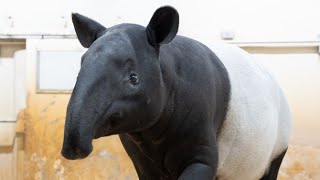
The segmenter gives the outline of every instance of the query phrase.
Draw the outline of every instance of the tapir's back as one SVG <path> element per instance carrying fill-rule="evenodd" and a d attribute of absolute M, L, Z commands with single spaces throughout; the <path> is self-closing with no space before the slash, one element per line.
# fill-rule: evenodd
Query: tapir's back
<path fill-rule="evenodd" d="M 221 179 L 260 179 L 268 169 L 270 162 L 287 149 L 289 139 L 291 124 L 289 108 L 280 88 L 270 73 L 264 67 L 259 64 L 246 52 L 232 45 L 220 44 L 214 44 L 212 49 L 222 61 L 228 71 L 231 85 L 231 95 L 227 117 L 218 136 L 219 152 L 219 163 L 217 176 Z"/>

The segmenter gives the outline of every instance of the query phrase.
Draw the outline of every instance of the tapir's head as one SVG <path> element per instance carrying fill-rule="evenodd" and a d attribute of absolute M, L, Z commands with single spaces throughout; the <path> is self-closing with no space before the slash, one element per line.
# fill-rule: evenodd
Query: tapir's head
<path fill-rule="evenodd" d="M 92 139 L 113 134 L 136 132 L 142 131 L 150 127 L 157 122 L 160 116 L 166 102 L 166 92 L 160 67 L 159 56 L 160 45 L 170 42 L 176 35 L 178 29 L 179 19 L 177 11 L 171 7 L 166 6 L 160 8 L 155 12 L 146 28 L 142 26 L 133 24 L 122 24 L 107 28 L 97 22 L 79 14 L 72 14 L 72 18 L 78 39 L 83 46 L 89 49 L 83 56 L 81 62 L 81 68 L 70 100 L 68 106 L 65 127 L 62 154 L 66 159 L 75 159 L 84 158 L 90 154 L 92 150 Z"/>

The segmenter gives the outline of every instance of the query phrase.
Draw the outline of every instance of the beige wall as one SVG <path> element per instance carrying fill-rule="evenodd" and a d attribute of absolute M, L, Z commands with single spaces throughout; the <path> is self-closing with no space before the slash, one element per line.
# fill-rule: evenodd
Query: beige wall
<path fill-rule="evenodd" d="M 16 160 L 15 162 L 16 149 L 15 149 L 11 147 L 9 148 L 0 148 L 0 178 L 1 180 L 8 179 L 15 179 L 15 170 Z"/>
<path fill-rule="evenodd" d="M 107 179 L 131 179 L 137 176 L 136 175 L 128 158 L 124 150 L 121 145 L 117 136 L 103 138 L 94 141 L 94 150 L 90 156 L 84 160 L 72 161 L 65 160 L 60 153 L 63 137 L 63 131 L 64 127 L 66 106 L 70 96 L 61 94 L 36 94 L 33 90 L 29 90 L 27 112 L 27 118 L 25 124 L 25 141 L 24 176 L 25 179 Z"/>

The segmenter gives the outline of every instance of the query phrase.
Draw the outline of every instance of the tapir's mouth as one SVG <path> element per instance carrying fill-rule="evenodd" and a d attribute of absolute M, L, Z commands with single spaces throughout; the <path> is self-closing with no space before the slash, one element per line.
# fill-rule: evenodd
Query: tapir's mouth
<path fill-rule="evenodd" d="M 66 159 L 73 160 L 86 158 L 92 151 L 93 150 L 92 141 L 94 139 L 114 134 L 118 131 L 119 127 L 119 123 L 120 123 L 123 116 L 122 113 L 112 113 L 110 116 L 102 120 L 102 122 L 95 131 L 91 131 L 94 134 L 90 134 L 90 130 L 85 132 L 89 134 L 83 134 L 73 133 L 69 134 L 65 137 L 63 147 L 61 153 Z M 74 131 L 78 133 L 78 130 Z"/>
<path fill-rule="evenodd" d="M 96 139 L 104 136 L 108 136 L 114 134 L 116 132 L 117 132 L 119 124 L 121 121 L 122 117 L 122 113 L 120 113 L 116 112 L 118 113 L 113 113 L 111 116 L 104 120 L 104 123 L 99 127 L 98 128 L 96 132 L 95 131 L 94 139 Z"/>

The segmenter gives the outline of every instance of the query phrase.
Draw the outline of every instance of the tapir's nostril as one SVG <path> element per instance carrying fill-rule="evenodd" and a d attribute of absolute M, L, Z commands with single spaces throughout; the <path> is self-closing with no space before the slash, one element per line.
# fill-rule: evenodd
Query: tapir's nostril
<path fill-rule="evenodd" d="M 76 147 L 75 150 L 76 155 L 77 154 L 81 154 L 82 153 L 80 148 Z"/>
<path fill-rule="evenodd" d="M 86 157 L 91 153 L 93 148 L 91 144 L 76 146 L 70 146 L 70 144 L 64 144 L 61 152 L 62 156 L 69 160 L 82 159 Z"/>

